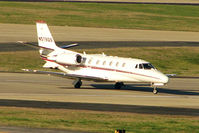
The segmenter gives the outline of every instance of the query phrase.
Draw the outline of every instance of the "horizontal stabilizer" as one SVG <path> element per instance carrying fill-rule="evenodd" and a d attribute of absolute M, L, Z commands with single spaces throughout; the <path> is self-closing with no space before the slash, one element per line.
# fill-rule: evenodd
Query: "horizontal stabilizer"
<path fill-rule="evenodd" d="M 79 46 L 76 42 L 75 44 L 65 45 L 66 46 L 61 46 L 61 48 L 65 49 L 77 46 Z"/>

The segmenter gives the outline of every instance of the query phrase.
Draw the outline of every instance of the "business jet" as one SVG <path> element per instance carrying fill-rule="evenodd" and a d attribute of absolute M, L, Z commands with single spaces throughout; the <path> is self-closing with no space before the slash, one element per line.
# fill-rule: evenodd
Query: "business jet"
<path fill-rule="evenodd" d="M 157 87 L 166 85 L 170 78 L 159 71 L 150 63 L 141 59 L 125 58 L 114 56 L 108 56 L 104 54 L 92 54 L 80 53 L 69 50 L 66 49 L 77 45 L 78 44 L 73 44 L 61 47 L 59 47 L 56 45 L 54 40 L 47 25 L 44 21 L 37 21 L 36 24 L 38 39 L 38 44 L 40 48 L 39 52 L 42 59 L 46 62 L 43 66 L 45 68 L 58 69 L 64 72 L 63 73 L 55 72 L 40 71 L 36 70 L 24 69 L 24 71 L 28 71 L 40 73 L 45 73 L 65 76 L 69 78 L 74 78 L 76 79 L 73 84 L 75 88 L 80 88 L 82 84 L 82 80 L 92 80 L 97 82 L 100 81 L 113 82 L 115 83 L 114 88 L 119 89 L 124 86 L 124 82 L 139 83 L 141 82 L 146 83 L 150 83 L 153 88 L 153 93 L 156 94 L 158 93 Z"/>

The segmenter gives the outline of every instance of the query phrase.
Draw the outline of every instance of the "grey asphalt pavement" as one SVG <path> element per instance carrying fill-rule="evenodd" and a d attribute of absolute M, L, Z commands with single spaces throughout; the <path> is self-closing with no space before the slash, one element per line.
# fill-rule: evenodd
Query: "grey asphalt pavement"
<path fill-rule="evenodd" d="M 41 104 L 45 104 L 45 101 L 52 102 L 56 102 L 53 104 L 55 108 L 65 108 L 64 103 L 70 107 L 71 103 L 78 103 L 75 105 L 79 106 L 79 103 L 85 103 L 81 106 L 95 107 L 100 106 L 106 105 L 110 105 L 110 111 L 113 111 L 111 105 L 122 105 L 130 107 L 137 107 L 137 106 L 145 108 L 145 107 L 152 107 L 157 108 L 161 107 L 170 108 L 180 108 L 195 109 L 199 109 L 199 79 L 189 79 L 179 78 L 171 79 L 168 85 L 159 89 L 158 95 L 154 95 L 152 92 L 152 88 L 146 84 L 129 84 L 121 89 L 114 89 L 113 84 L 111 83 L 97 83 L 90 81 L 83 81 L 83 86 L 79 89 L 75 89 L 72 84 L 73 80 L 57 77 L 46 75 L 39 74 L 21 73 L 0 73 L 0 84 L 1 88 L 0 91 L 1 106 L 13 106 L 13 103 L 20 106 L 24 104 L 25 108 L 27 105 L 33 105 L 37 107 Z M 29 104 L 28 101 L 39 101 L 33 104 Z M 127 108 L 126 112 L 130 111 L 137 111 Z M 88 106 L 93 104 L 97 106 Z M 88 109 L 92 110 L 92 108 L 88 108 Z M 72 106 L 75 108 L 77 106 Z M 117 110 L 117 107 L 114 108 Z"/>

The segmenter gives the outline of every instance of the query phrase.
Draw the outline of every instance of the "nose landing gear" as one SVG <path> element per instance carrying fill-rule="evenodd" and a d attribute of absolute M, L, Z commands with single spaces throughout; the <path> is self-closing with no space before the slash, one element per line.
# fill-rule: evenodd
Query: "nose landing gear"
<path fill-rule="evenodd" d="M 151 87 L 153 87 L 153 94 L 158 94 L 157 86 L 162 86 L 164 84 L 158 83 L 151 83 Z"/>
<path fill-rule="evenodd" d="M 155 86 L 154 85 L 153 93 L 156 94 L 158 93 L 157 87 Z"/>

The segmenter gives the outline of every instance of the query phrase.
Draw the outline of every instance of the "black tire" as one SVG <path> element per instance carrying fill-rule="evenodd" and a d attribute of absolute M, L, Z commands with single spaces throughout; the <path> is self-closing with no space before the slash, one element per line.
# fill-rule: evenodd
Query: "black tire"
<path fill-rule="evenodd" d="M 153 94 L 158 94 L 158 90 L 156 89 L 154 89 L 153 92 Z"/>
<path fill-rule="evenodd" d="M 114 87 L 116 89 L 122 89 L 120 88 L 124 85 L 123 82 L 117 82 Z"/>
<path fill-rule="evenodd" d="M 77 82 L 74 86 L 76 88 L 80 88 L 82 84 L 82 82 L 81 81 Z"/>

